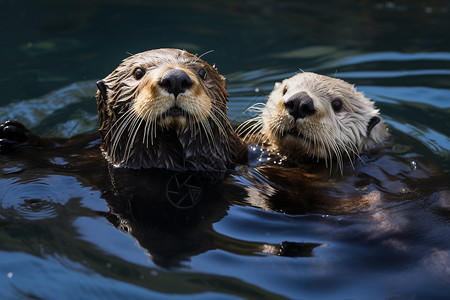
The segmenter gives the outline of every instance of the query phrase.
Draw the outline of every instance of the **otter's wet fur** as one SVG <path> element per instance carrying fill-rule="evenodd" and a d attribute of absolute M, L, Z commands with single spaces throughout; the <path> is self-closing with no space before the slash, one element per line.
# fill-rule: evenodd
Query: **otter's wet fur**
<path fill-rule="evenodd" d="M 226 114 L 228 95 L 226 91 L 227 81 L 217 70 L 198 57 L 185 51 L 174 49 L 158 49 L 137 54 L 127 58 L 110 74 L 98 83 L 99 89 L 97 95 L 98 111 L 100 123 L 99 131 L 102 139 L 101 147 L 108 161 L 116 166 L 136 169 L 153 167 L 174 170 L 194 170 L 198 171 L 217 170 L 225 170 L 237 162 L 245 162 L 246 148 L 234 131 Z M 174 70 L 184 76 L 189 83 L 180 88 L 181 93 L 171 91 L 162 82 L 168 72 Z"/>
<path fill-rule="evenodd" d="M 335 160 L 341 170 L 344 161 L 353 159 L 380 146 L 388 134 L 386 127 L 372 101 L 356 90 L 354 86 L 342 80 L 309 72 L 304 72 L 275 84 L 266 104 L 255 108 L 259 115 L 242 124 L 238 131 L 245 134 L 246 139 L 258 143 L 266 143 L 281 155 L 286 156 L 288 161 L 301 162 L 307 159 L 323 160 L 330 168 Z"/>

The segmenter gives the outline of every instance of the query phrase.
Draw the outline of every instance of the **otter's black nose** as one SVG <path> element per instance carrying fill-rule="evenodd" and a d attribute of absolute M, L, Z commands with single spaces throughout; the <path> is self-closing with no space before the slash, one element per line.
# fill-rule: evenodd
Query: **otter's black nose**
<path fill-rule="evenodd" d="M 181 93 L 185 92 L 185 90 L 190 88 L 193 84 L 190 78 L 183 70 L 179 69 L 171 69 L 166 71 L 160 80 L 159 85 L 161 86 L 176 97 Z"/>
<path fill-rule="evenodd" d="M 295 94 L 288 98 L 284 105 L 288 111 L 294 118 L 296 120 L 300 118 L 304 118 L 315 113 L 315 109 L 314 104 L 312 99 L 309 95 L 304 92 L 300 92 Z"/>

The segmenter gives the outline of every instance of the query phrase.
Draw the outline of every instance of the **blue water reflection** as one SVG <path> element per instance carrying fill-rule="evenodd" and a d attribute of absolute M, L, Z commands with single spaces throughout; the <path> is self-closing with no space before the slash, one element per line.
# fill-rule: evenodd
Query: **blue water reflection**
<path fill-rule="evenodd" d="M 17 119 L 41 135 L 66 137 L 96 131 L 98 124 L 95 97 L 95 82 L 110 73 L 127 54 L 160 47 L 178 47 L 199 54 L 215 49 L 204 57 L 230 80 L 228 113 L 234 126 L 253 116 L 248 108 L 257 103 L 265 103 L 275 83 L 302 71 L 312 71 L 346 80 L 375 101 L 391 132 L 390 142 L 380 157 L 361 157 L 345 179 L 329 176 L 320 178 L 299 168 L 240 166 L 215 183 L 205 182 L 209 194 L 193 216 L 168 209 L 159 189 L 166 186 L 162 176 L 152 174 L 115 180 L 100 154 L 94 165 L 80 167 L 80 159 L 67 160 L 62 154 L 30 152 L 0 157 L 0 299 L 40 298 L 45 299 L 338 299 L 385 299 L 389 298 L 446 299 L 450 291 L 450 242 L 449 235 L 450 197 L 448 177 L 450 173 L 450 47 L 448 36 L 450 7 L 448 2 L 416 3 L 329 1 L 214 1 L 209 2 L 89 1 L 25 1 L 0 3 L 3 28 L 0 54 L 4 59 L 0 73 L 0 120 Z M 141 201 L 134 201 L 127 187 L 134 184 L 145 187 L 156 185 Z M 99 146 L 94 142 L 84 150 Z"/>

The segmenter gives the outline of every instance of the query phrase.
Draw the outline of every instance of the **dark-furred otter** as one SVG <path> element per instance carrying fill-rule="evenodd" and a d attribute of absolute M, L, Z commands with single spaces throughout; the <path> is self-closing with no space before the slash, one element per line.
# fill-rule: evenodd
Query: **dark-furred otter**
<path fill-rule="evenodd" d="M 379 146 L 387 135 L 387 130 L 373 102 L 355 89 L 354 86 L 342 80 L 308 72 L 303 72 L 276 84 L 265 105 L 259 108 L 259 114 L 254 118 L 241 125 L 240 131 L 247 133 L 246 138 L 255 139 L 268 144 L 282 156 L 286 156 L 289 161 L 299 162 L 309 159 L 324 160 L 326 164 L 331 166 L 334 159 L 342 170 L 344 158 L 352 159 Z"/>
<path fill-rule="evenodd" d="M 98 113 L 100 123 L 101 149 L 108 161 L 115 166 L 137 169 L 144 168 L 163 168 L 171 170 L 185 170 L 200 171 L 225 170 L 235 163 L 245 162 L 247 155 L 247 149 L 233 130 L 226 112 L 228 95 L 226 91 L 227 81 L 216 69 L 198 57 L 185 51 L 176 49 L 158 49 L 140 53 L 126 58 L 112 73 L 97 83 L 99 90 L 97 94 Z M 52 141 L 39 139 L 17 122 L 6 122 L 0 128 L 0 146 L 3 151 L 27 143 L 31 145 L 55 145 Z"/>

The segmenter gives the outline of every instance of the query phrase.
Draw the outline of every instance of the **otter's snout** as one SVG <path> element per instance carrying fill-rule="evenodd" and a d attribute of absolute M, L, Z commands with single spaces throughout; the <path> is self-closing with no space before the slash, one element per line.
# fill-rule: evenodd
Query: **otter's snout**
<path fill-rule="evenodd" d="M 180 69 L 171 69 L 166 71 L 160 80 L 159 85 L 172 94 L 176 97 L 180 94 L 183 93 L 193 85 L 192 81 L 186 72 Z"/>
<path fill-rule="evenodd" d="M 300 118 L 304 118 L 315 113 L 315 109 L 314 104 L 312 99 L 309 95 L 304 92 L 300 92 L 295 94 L 288 98 L 288 99 L 284 104 L 290 115 L 296 120 Z"/>

